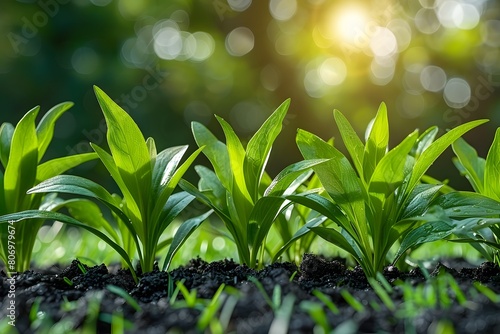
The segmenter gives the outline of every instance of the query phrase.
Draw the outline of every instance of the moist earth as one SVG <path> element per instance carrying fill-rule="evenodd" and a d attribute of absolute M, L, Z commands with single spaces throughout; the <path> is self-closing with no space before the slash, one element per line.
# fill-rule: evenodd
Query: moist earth
<path fill-rule="evenodd" d="M 225 260 L 208 263 L 198 258 L 168 273 L 157 269 L 143 275 L 138 267 L 139 281 L 135 284 L 130 272 L 115 266 L 107 267 L 103 264 L 91 267 L 74 260 L 66 269 L 55 266 L 42 270 L 31 270 L 15 275 L 16 328 L 19 333 L 34 333 L 41 329 L 42 325 L 31 324 L 34 314 L 43 315 L 45 325 L 67 320 L 75 330 L 87 326 L 93 314 L 99 312 L 94 324 L 97 333 L 110 333 L 113 316 L 125 318 L 125 333 L 191 333 L 210 332 L 210 327 L 200 330 L 203 308 L 200 303 L 212 299 L 222 283 L 226 287 L 220 296 L 217 311 L 211 318 L 218 318 L 226 333 L 308 333 L 319 332 L 322 315 L 326 315 L 324 328 L 337 329 L 343 333 L 438 333 L 442 327 L 452 324 L 456 333 L 500 333 L 500 267 L 488 262 L 474 268 L 466 267 L 458 268 L 451 263 L 438 263 L 430 273 L 429 280 L 419 268 L 404 273 L 393 267 L 384 268 L 384 277 L 393 287 L 390 297 L 396 307 L 392 310 L 384 304 L 368 282 L 360 266 L 349 270 L 342 260 L 330 260 L 311 254 L 305 254 L 299 267 L 287 262 L 270 264 L 257 271 L 230 260 Z M 404 281 L 414 286 L 421 285 L 423 295 L 443 271 L 453 276 L 467 300 L 461 300 L 447 285 L 441 293 L 448 297 L 449 303 L 429 302 L 432 306 L 409 313 L 403 289 L 396 282 Z M 10 301 L 8 297 L 11 282 L 2 270 L 0 319 L 5 319 Z M 180 281 L 189 291 L 196 290 L 197 304 L 188 306 L 182 293 L 178 293 L 174 302 L 171 296 L 177 285 Z M 108 284 L 120 287 L 136 300 L 140 308 L 136 309 L 123 298 L 107 289 Z M 347 290 L 362 306 L 363 310 L 355 310 L 346 300 L 342 290 Z M 480 282 L 498 295 L 489 297 L 474 288 L 474 282 Z M 318 299 L 316 290 L 329 297 L 338 310 L 332 309 Z M 320 305 L 314 313 L 312 305 Z"/>

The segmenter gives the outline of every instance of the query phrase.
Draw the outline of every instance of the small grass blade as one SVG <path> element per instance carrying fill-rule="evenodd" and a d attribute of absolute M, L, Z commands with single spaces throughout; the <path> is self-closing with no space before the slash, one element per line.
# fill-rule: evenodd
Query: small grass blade
<path fill-rule="evenodd" d="M 281 305 L 275 312 L 275 317 L 273 321 L 270 326 L 269 333 L 276 334 L 286 334 L 288 331 L 290 319 L 294 308 L 295 296 L 291 294 L 285 296 Z"/>
<path fill-rule="evenodd" d="M 389 310 L 394 311 L 395 309 L 395 305 L 391 298 L 387 292 L 380 284 L 377 280 L 371 277 L 367 277 L 369 283 L 372 287 L 377 295 L 384 304 Z"/>
<path fill-rule="evenodd" d="M 340 314 L 340 312 L 336 305 L 333 303 L 329 297 L 320 291 L 318 290 L 313 290 L 313 295 L 317 297 L 320 301 L 324 303 L 332 313 L 336 315 Z"/>
<path fill-rule="evenodd" d="M 113 285 L 108 285 L 107 284 L 106 289 L 115 294 L 121 297 L 133 308 L 138 312 L 142 310 L 137 301 L 131 296 L 123 289 L 117 286 Z"/>
<path fill-rule="evenodd" d="M 340 293 L 344 299 L 352 308 L 358 312 L 364 312 L 365 308 L 364 305 L 359 302 L 348 290 L 344 289 L 343 288 L 340 292 Z"/>

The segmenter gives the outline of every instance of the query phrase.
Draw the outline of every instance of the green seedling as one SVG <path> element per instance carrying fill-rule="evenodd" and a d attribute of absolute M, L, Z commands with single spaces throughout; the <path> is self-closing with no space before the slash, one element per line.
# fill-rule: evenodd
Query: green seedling
<path fill-rule="evenodd" d="M 224 304 L 221 309 L 219 317 L 217 322 L 222 328 L 224 332 L 228 327 L 233 313 L 237 303 L 240 297 L 239 291 L 233 288 L 235 290 L 231 292 L 230 286 L 225 288 L 225 292 L 228 296 Z"/>
<path fill-rule="evenodd" d="M 302 301 L 299 305 L 300 309 L 308 313 L 315 323 L 315 333 L 317 327 L 321 328 L 323 333 L 331 333 L 331 328 L 328 322 L 328 316 L 323 307 L 320 303 L 310 301 Z"/>
<path fill-rule="evenodd" d="M 295 297 L 293 294 L 287 294 L 283 299 L 279 307 L 275 311 L 275 317 L 272 322 L 268 333 L 284 334 L 288 333 L 289 324 L 293 311 L 294 307 Z"/>
<path fill-rule="evenodd" d="M 87 269 L 85 267 L 80 261 L 77 257 L 76 261 L 77 259 L 77 266 L 82 274 L 85 275 L 87 273 Z"/>
<path fill-rule="evenodd" d="M 475 192 L 490 198 L 500 203 L 500 128 L 497 128 L 493 141 L 488 152 L 486 159 L 478 157 L 476 150 L 463 139 L 457 140 L 452 146 L 456 156 L 453 161 L 459 172 L 468 179 Z M 472 242 L 472 245 L 488 260 L 500 264 L 500 223 L 495 222 L 485 223 L 481 220 L 483 228 L 478 229 L 470 225 L 471 229 L 466 233 L 459 234 L 458 236 L 469 240 L 470 243 L 473 240 L 480 242 Z M 499 217 L 497 212 L 495 216 L 490 213 L 489 217 Z M 481 197 L 478 197 L 477 201 L 481 201 Z M 465 192 L 464 196 L 468 195 Z"/>
<path fill-rule="evenodd" d="M 449 287 L 453 293 L 460 306 L 466 306 L 468 303 L 467 299 L 463 292 L 454 278 L 450 275 L 446 275 L 447 281 Z"/>
<path fill-rule="evenodd" d="M 170 300 L 170 304 L 175 307 L 184 307 L 193 308 L 200 307 L 200 301 L 197 297 L 196 289 L 189 291 L 185 285 L 183 284 L 184 280 L 175 283 L 177 287 L 175 292 Z M 183 295 L 184 301 L 182 302 L 176 300 L 177 296 L 179 292 Z"/>
<path fill-rule="evenodd" d="M 310 253 L 313 242 L 318 236 L 312 232 L 310 228 L 319 226 L 326 223 L 327 218 L 308 207 L 300 205 L 291 205 L 284 213 L 278 216 L 274 225 L 284 243 L 274 254 L 272 262 L 276 262 L 282 255 L 286 255 L 289 260 L 299 264 L 302 258 L 303 254 Z M 297 189 L 296 193 L 314 192 L 322 186 L 316 174 L 313 174 L 309 180 L 310 173 L 306 173 L 300 177 L 305 180 Z"/>
<path fill-rule="evenodd" d="M 204 152 L 213 167 L 213 171 L 201 165 L 194 168 L 201 178 L 197 187 L 183 180 L 180 184 L 183 189 L 196 196 L 198 200 L 211 207 L 224 223 L 232 239 L 236 245 L 240 262 L 251 267 L 256 267 L 259 259 L 262 265 L 265 249 L 265 240 L 274 221 L 285 208 L 287 204 L 282 195 L 291 194 L 305 180 L 300 178 L 313 166 L 324 161 L 320 160 L 302 161 L 286 167 L 272 182 L 265 169 L 271 150 L 272 144 L 280 132 L 290 101 L 288 99 L 267 119 L 249 141 L 245 149 L 232 128 L 224 119 L 216 116 L 224 132 L 226 139 L 226 143 L 220 142 L 205 126 L 196 122 L 192 122 L 192 130 L 196 143 L 201 147 L 205 147 Z"/>
<path fill-rule="evenodd" d="M 375 278 L 369 277 L 368 276 L 368 281 L 377 295 L 383 303 L 390 311 L 394 311 L 396 307 L 390 296 L 388 292 Z"/>
<path fill-rule="evenodd" d="M 351 254 L 363 269 L 367 277 L 375 277 L 389 262 L 388 258 L 392 247 L 402 240 L 406 248 L 399 251 L 399 257 L 409 249 L 423 243 L 439 239 L 431 228 L 420 230 L 417 236 L 407 240 L 407 235 L 421 225 L 425 226 L 424 221 L 416 219 L 425 213 L 443 185 L 422 184 L 421 179 L 432 164 L 450 144 L 468 131 L 487 121 L 483 120 L 473 121 L 456 127 L 434 141 L 438 129 L 434 126 L 420 135 L 416 129 L 398 145 L 389 150 L 389 130 L 386 106 L 382 103 L 373 122 L 368 131 L 365 145 L 360 139 L 343 114 L 334 110 L 334 117 L 344 143 L 351 158 L 352 163 L 337 149 L 313 134 L 300 129 L 297 135 L 297 144 L 305 159 L 328 159 L 328 161 L 313 167 L 327 193 L 326 195 L 310 193 L 287 196 L 292 201 L 307 206 L 329 218 L 336 226 L 332 228 L 320 226 L 311 228 L 316 234 Z"/>
<path fill-rule="evenodd" d="M 340 293 L 344 299 L 355 311 L 360 312 L 364 312 L 365 308 L 363 304 L 356 299 L 348 290 L 344 289 L 343 288 L 340 292 Z"/>
<path fill-rule="evenodd" d="M 335 305 L 329 297 L 320 291 L 318 290 L 313 290 L 312 294 L 318 298 L 322 303 L 324 303 L 331 312 L 336 315 L 340 314 L 340 312 L 336 305 Z"/>
<path fill-rule="evenodd" d="M 223 304 L 227 296 L 228 295 L 221 295 L 225 288 L 225 284 L 221 284 L 208 304 L 203 310 L 198 320 L 197 327 L 200 331 L 204 331 L 209 325 L 212 333 L 217 332 L 224 333 L 221 322 L 216 318 L 216 314 Z"/>
<path fill-rule="evenodd" d="M 500 295 L 496 293 L 492 290 L 479 282 L 474 282 L 473 284 L 477 291 L 488 298 L 491 302 L 496 303 L 500 303 Z"/>
<path fill-rule="evenodd" d="M 108 285 L 107 284 L 106 289 L 124 299 L 131 307 L 135 309 L 136 312 L 140 312 L 142 310 L 137 301 L 124 290 L 124 289 L 114 285 Z"/>
<path fill-rule="evenodd" d="M 65 276 L 66 277 L 63 277 L 64 282 L 70 286 L 73 286 L 74 284 L 72 280 Z"/>
<path fill-rule="evenodd" d="M 273 290 L 272 298 L 268 295 L 263 286 L 261 282 L 256 278 L 252 276 L 251 276 L 247 279 L 255 285 L 262 295 L 267 304 L 270 306 L 273 311 L 275 311 L 280 307 L 281 303 L 281 286 L 276 284 Z"/>
<path fill-rule="evenodd" d="M 28 190 L 40 182 L 65 172 L 70 169 L 90 160 L 98 158 L 95 153 L 72 155 L 41 162 L 53 138 L 55 123 L 74 103 L 65 102 L 55 106 L 47 112 L 37 125 L 35 121 L 40 110 L 38 106 L 28 111 L 15 127 L 9 123 L 3 123 L 0 127 L 0 216 L 26 210 L 38 209 L 43 210 L 57 210 L 61 208 L 60 199 L 53 195 L 35 194 L 27 194 Z M 8 269 L 7 272 L 23 272 L 29 269 L 33 248 L 37 234 L 43 223 L 43 219 L 36 219 L 36 218 L 14 224 L 0 219 L 0 259 Z"/>
<path fill-rule="evenodd" d="M 53 192 L 64 193 L 93 198 L 105 204 L 111 211 L 116 219 L 117 233 L 114 223 L 103 219 L 101 212 L 96 208 L 96 204 L 90 201 L 76 201 L 71 209 L 77 211 L 77 219 L 61 214 L 44 211 L 28 211 L 0 217 L 0 221 L 16 221 L 31 218 L 39 218 L 52 219 L 83 228 L 96 235 L 118 252 L 136 280 L 136 275 L 130 258 L 136 253 L 143 273 L 153 271 L 154 263 L 158 250 L 170 246 L 162 268 L 167 269 L 175 253 L 189 236 L 211 213 L 210 211 L 197 217 L 186 220 L 179 227 L 173 238 L 160 242 L 163 232 L 195 197 L 185 192 L 173 193 L 178 182 L 202 149 L 196 150 L 183 164 L 179 164 L 188 147 L 184 146 L 168 148 L 158 153 L 153 138 L 144 139 L 143 135 L 131 117 L 99 88 L 95 86 L 95 92 L 108 126 L 107 138 L 111 154 L 94 144 L 90 144 L 122 192 L 123 197 L 110 193 L 100 185 L 90 180 L 75 176 L 57 176 L 47 180 L 30 189 L 29 194 L 39 194 Z"/>

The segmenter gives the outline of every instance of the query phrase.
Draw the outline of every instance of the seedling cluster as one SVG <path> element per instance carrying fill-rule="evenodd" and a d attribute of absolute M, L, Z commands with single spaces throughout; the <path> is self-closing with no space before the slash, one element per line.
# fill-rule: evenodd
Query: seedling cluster
<path fill-rule="evenodd" d="M 421 133 L 416 129 L 394 147 L 389 147 L 389 123 L 385 104 L 381 104 L 362 141 L 344 115 L 335 109 L 333 115 L 348 156 L 344 155 L 334 139 L 324 140 L 312 133 L 299 129 L 295 142 L 304 159 L 284 168 L 274 179 L 265 171 L 274 141 L 280 133 L 290 102 L 286 101 L 275 110 L 244 146 L 229 123 L 216 115 L 225 137 L 224 143 L 202 124 L 193 121 L 192 132 L 198 148 L 181 162 L 188 149 L 187 145 L 158 150 L 153 138 L 145 138 L 133 119 L 99 88 L 94 89 L 108 127 L 107 142 L 110 152 L 91 142 L 94 153 L 74 155 L 40 163 L 53 137 L 55 121 L 73 104 L 62 103 L 49 110 L 36 126 L 35 121 L 40 107 L 33 108 L 14 126 L 5 122 L 0 129 L 0 259 L 9 274 L 29 269 L 35 239 L 44 221 L 57 221 L 89 231 L 114 249 L 137 283 L 139 274 L 153 271 L 161 250 L 167 250 L 161 269 L 168 270 L 175 254 L 201 224 L 216 217 L 225 225 L 224 238 L 235 243 L 239 262 L 255 269 L 282 259 L 298 262 L 314 242 L 337 247 L 361 267 L 378 298 L 368 305 L 361 303 L 346 290 L 340 292 L 342 299 L 360 314 L 368 307 L 392 310 L 400 319 L 411 319 L 418 315 L 422 308 L 449 308 L 452 302 L 444 291 L 453 291 L 455 300 L 466 306 L 466 299 L 455 281 L 447 275 L 438 278 L 430 288 L 414 287 L 402 282 L 391 286 L 382 274 L 384 267 L 402 265 L 411 252 L 423 244 L 443 239 L 472 245 L 485 259 L 500 264 L 500 128 L 485 159 L 478 157 L 475 149 L 460 137 L 488 120 L 475 120 L 456 127 L 438 137 L 438 127 L 432 127 Z M 198 331 L 224 332 L 240 295 L 222 284 L 212 300 L 201 300 L 181 282 L 174 284 L 169 280 L 170 306 L 200 310 Z M 430 167 L 450 145 L 455 153 L 454 164 L 470 182 L 475 192 L 458 191 L 426 174 Z M 260 289 L 275 317 L 270 329 L 284 327 L 290 320 L 296 299 L 292 294 L 283 295 L 278 284 L 270 297 L 256 279 L 248 278 Z M 327 313 L 338 314 L 338 307 L 319 290 L 314 290 L 315 301 L 302 301 L 299 308 L 317 322 L 318 329 L 328 332 L 332 329 Z M 112 193 L 97 182 L 79 176 L 62 174 L 79 164 L 96 159 L 105 167 L 121 193 Z M 182 178 L 201 152 L 207 157 L 212 167 L 194 165 L 200 181 L 195 185 Z M 183 220 L 175 229 L 170 229 L 193 201 L 204 203 L 206 211 Z M 104 294 L 100 290 L 88 304 L 86 326 L 92 327 L 98 314 L 95 308 Z M 120 287 L 108 286 L 107 291 L 123 298 L 130 307 L 140 312 L 140 305 Z M 119 331 L 131 326 L 127 320 L 117 313 L 109 316 L 108 322 Z M 474 291 L 498 303 L 499 296 L 479 283 Z M 398 309 L 390 299 L 396 288 L 404 295 L 404 302 Z M 38 319 L 36 302 L 32 310 L 32 322 L 45 329 L 48 320 Z M 74 302 L 65 302 L 64 308 L 75 309 Z M 64 283 L 71 287 L 74 281 L 64 276 Z M 71 199 L 62 199 L 57 194 L 65 194 Z M 267 241 L 273 231 L 273 245 Z M 439 326 L 447 329 L 448 323 L 440 322 Z M 176 300 L 182 294 L 182 303 Z"/>
<path fill-rule="evenodd" d="M 48 111 L 36 127 L 34 122 L 40 107 L 30 110 L 16 126 L 4 122 L 0 130 L 0 158 L 3 168 L 0 175 L 0 247 L 0 257 L 6 266 L 14 261 L 12 272 L 28 270 L 35 237 L 44 220 L 52 219 L 88 230 L 116 250 L 136 278 L 134 260 L 140 265 L 142 272 L 151 272 L 159 250 L 169 247 L 162 269 L 166 270 L 175 254 L 190 235 L 214 213 L 222 220 L 228 233 L 227 237 L 236 244 L 239 262 L 254 268 L 287 255 L 291 261 L 300 258 L 300 252 L 307 252 L 315 235 L 345 251 L 362 267 L 367 277 L 374 278 L 389 264 L 395 265 L 420 244 L 445 238 L 457 242 L 470 242 L 488 260 L 498 262 L 500 230 L 500 134 L 498 130 L 486 159 L 479 158 L 475 150 L 460 137 L 487 120 L 471 121 L 448 131 L 436 140 L 438 129 L 432 126 L 421 134 L 416 129 L 394 147 L 389 149 L 389 129 L 386 106 L 382 103 L 362 142 L 344 115 L 335 109 L 334 118 L 350 159 L 339 150 L 333 140 L 325 141 L 312 133 L 298 129 L 297 146 L 305 159 L 288 166 L 272 180 L 265 170 L 274 140 L 279 135 L 290 101 L 285 101 L 262 125 L 245 147 L 227 122 L 216 115 L 224 133 L 226 142 L 221 142 L 202 124 L 193 121 L 191 129 L 199 148 L 180 164 L 188 146 L 171 147 L 158 152 L 153 138 L 145 139 L 134 120 L 99 88 L 94 88 L 108 127 L 107 140 L 111 153 L 91 142 L 94 152 L 56 159 L 39 164 L 52 139 L 55 122 L 72 104 L 62 103 Z M 453 162 L 468 179 L 476 192 L 457 191 L 425 175 L 428 169 L 450 144 L 457 155 Z M 112 194 L 98 183 L 79 176 L 59 174 L 90 159 L 100 159 L 122 194 Z M 171 238 L 162 238 L 165 230 L 194 199 L 210 207 L 204 214 L 184 220 Z M 196 186 L 181 178 L 201 152 L 207 157 L 214 169 L 199 165 L 194 167 L 200 178 Z M 269 248 L 265 241 L 274 223 L 282 241 L 282 247 Z M 113 220 L 105 219 L 97 200 L 109 209 Z M 74 198 L 62 201 L 57 193 L 72 194 Z M 14 248 L 9 226 L 16 227 Z M 67 214 L 58 211 L 65 207 Z"/>

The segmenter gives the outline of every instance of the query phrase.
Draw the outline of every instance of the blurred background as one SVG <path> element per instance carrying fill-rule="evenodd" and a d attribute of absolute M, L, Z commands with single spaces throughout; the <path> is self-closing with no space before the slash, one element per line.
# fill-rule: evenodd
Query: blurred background
<path fill-rule="evenodd" d="M 339 136 L 332 117 L 332 109 L 342 110 L 361 135 L 382 101 L 387 104 L 390 115 L 391 142 L 394 146 L 416 127 L 422 131 L 434 124 L 444 130 L 474 119 L 490 118 L 491 122 L 465 136 L 485 157 L 500 121 L 500 3 L 494 0 L 344 1 L 310 0 L 210 0 L 200 1 L 178 0 L 8 0 L 0 4 L 0 122 L 16 123 L 30 108 L 41 104 L 42 113 L 61 101 L 73 101 L 76 105 L 59 120 L 53 142 L 46 158 L 90 151 L 89 141 L 105 146 L 105 128 L 102 115 L 91 88 L 96 84 L 132 115 L 146 136 L 155 137 L 159 149 L 182 144 L 194 145 L 189 122 L 199 121 L 223 138 L 214 113 L 229 121 L 243 140 L 247 140 L 273 110 L 289 96 L 292 102 L 282 133 L 278 138 L 270 159 L 269 170 L 272 177 L 287 165 L 301 159 L 294 141 L 298 126 L 326 138 Z M 467 182 L 458 175 L 450 161 L 452 154 L 450 149 L 433 167 L 430 174 L 439 179 L 449 178 L 453 187 L 467 188 Z M 105 176 L 104 171 L 88 163 L 81 172 Z"/>

